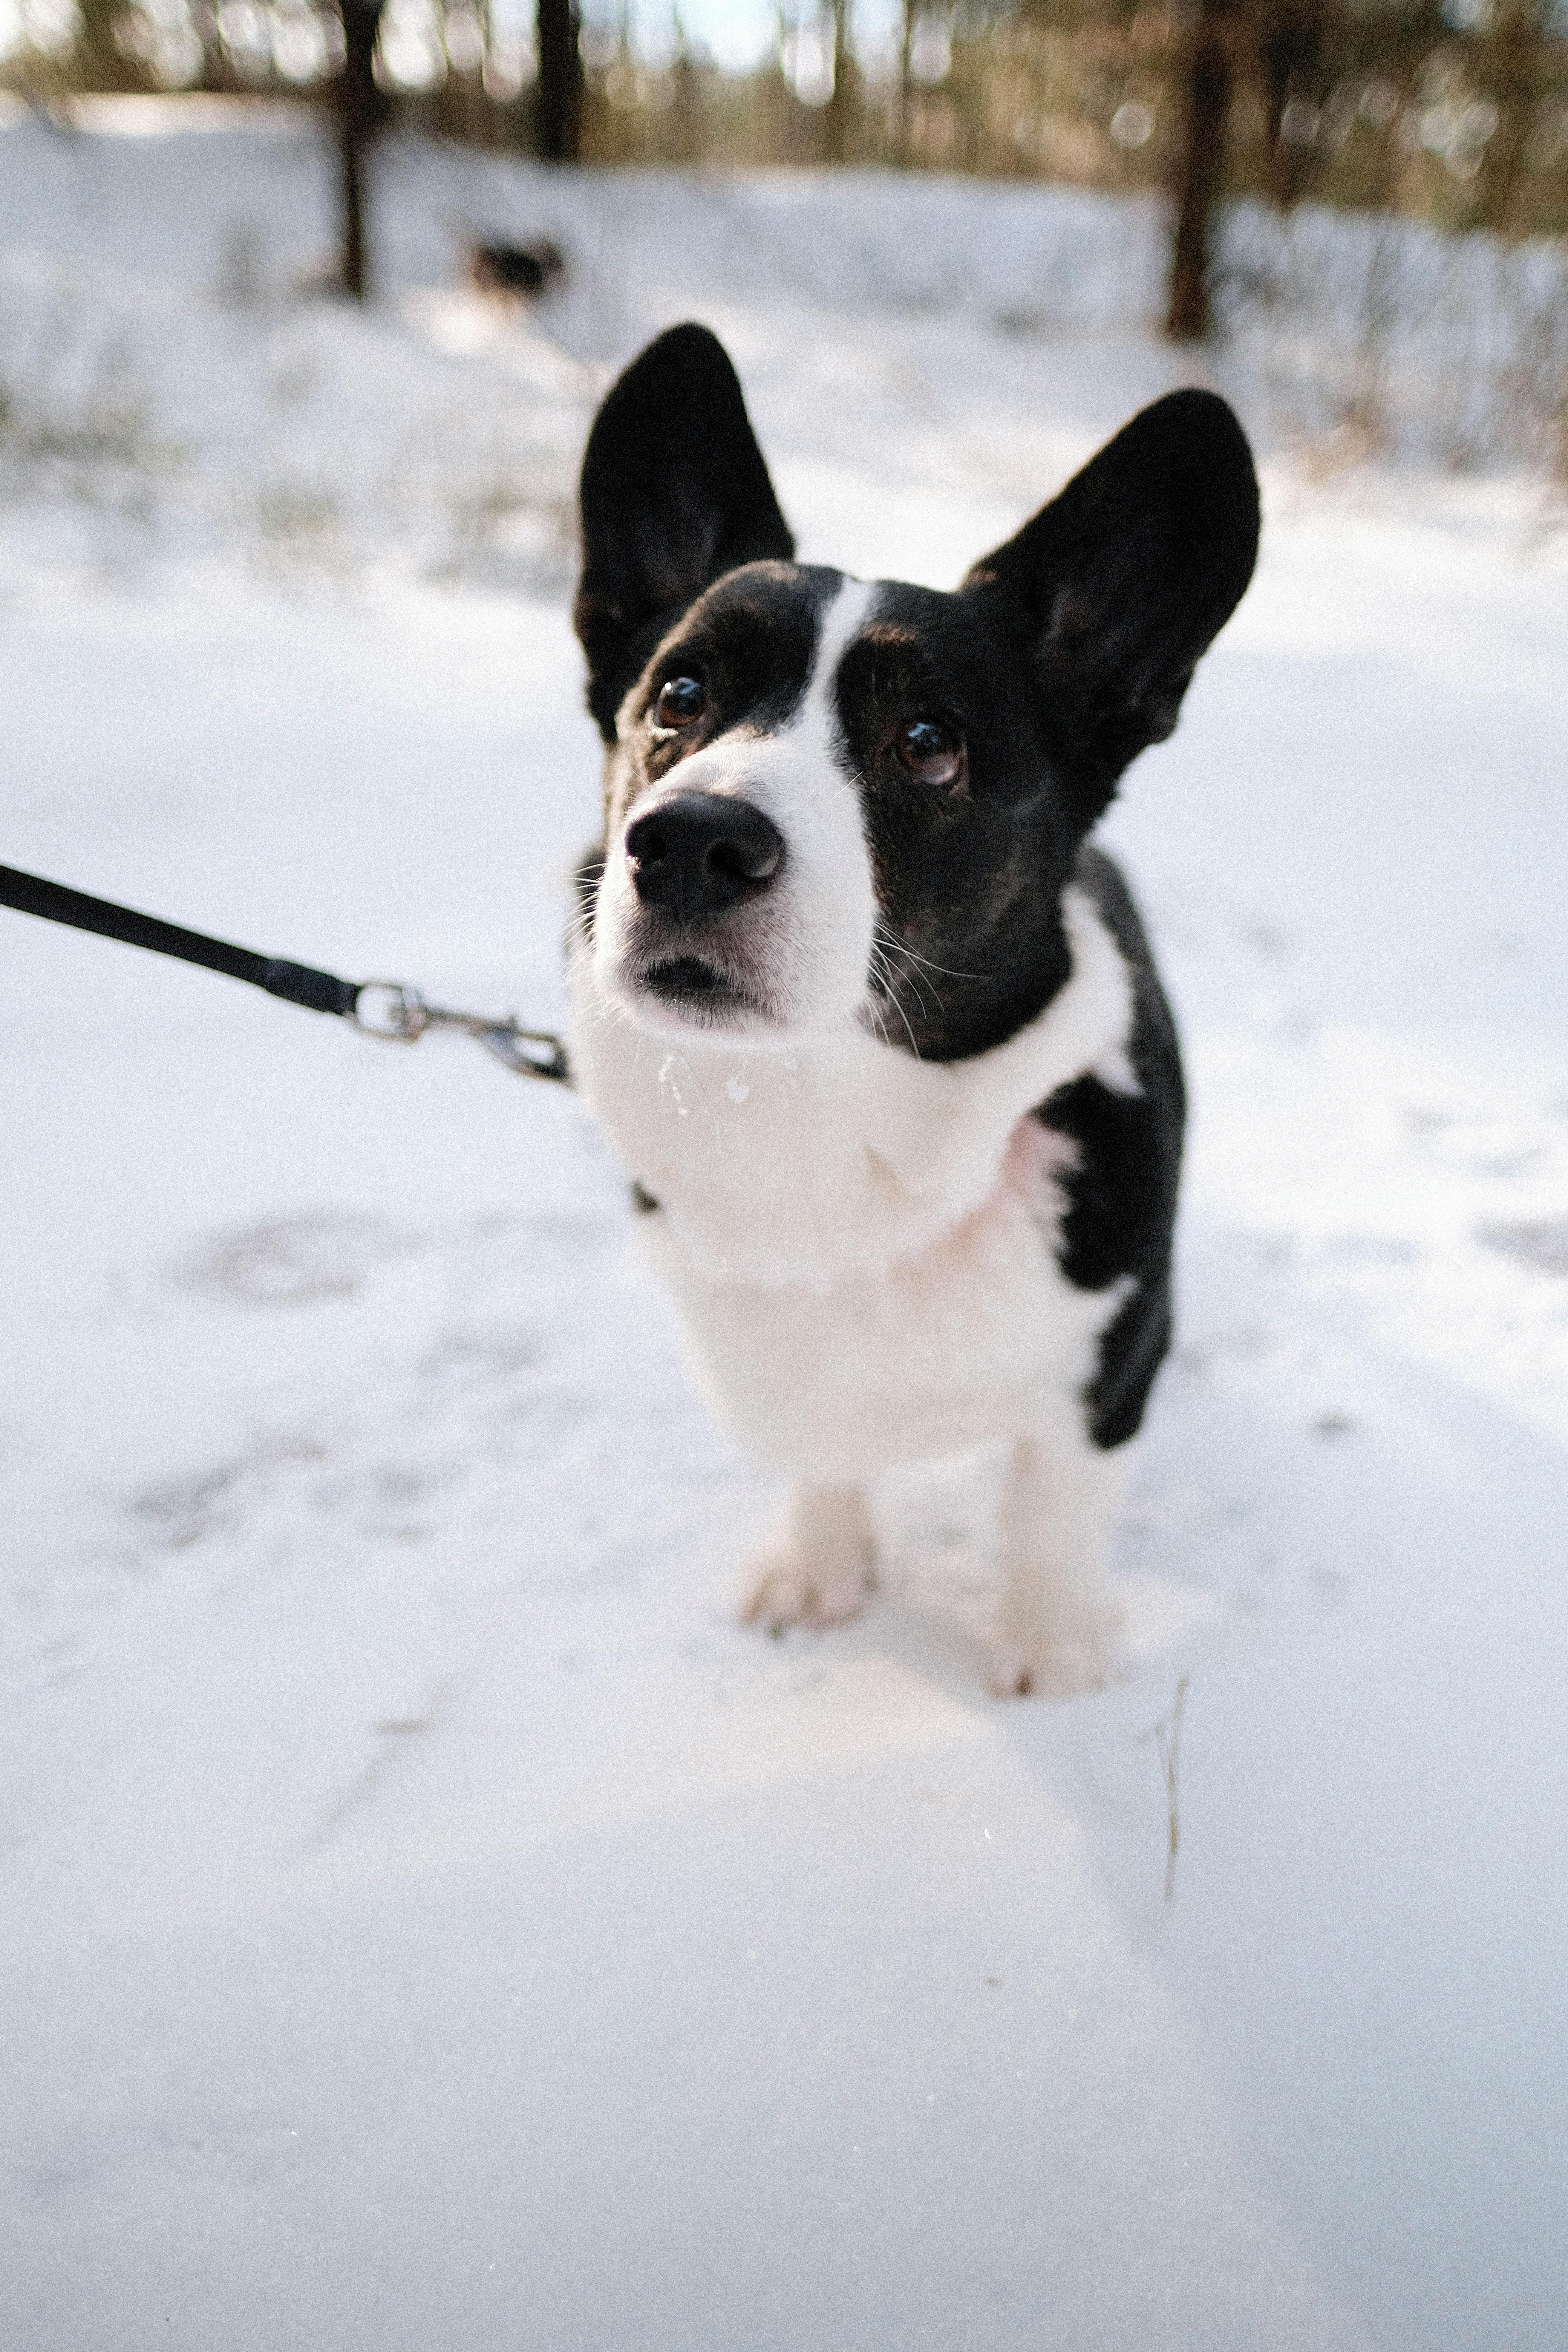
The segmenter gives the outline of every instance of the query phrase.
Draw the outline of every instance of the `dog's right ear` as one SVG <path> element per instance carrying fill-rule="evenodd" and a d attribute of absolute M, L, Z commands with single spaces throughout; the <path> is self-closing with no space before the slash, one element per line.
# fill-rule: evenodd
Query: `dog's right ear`
<path fill-rule="evenodd" d="M 666 627 L 710 582 L 748 561 L 792 558 L 795 548 L 748 417 L 739 380 L 722 346 L 708 329 L 688 322 L 661 334 L 623 373 L 606 397 L 592 428 L 584 460 L 580 491 L 584 565 L 574 609 L 574 625 L 587 658 L 589 707 L 606 741 L 614 740 L 616 709 Z"/>

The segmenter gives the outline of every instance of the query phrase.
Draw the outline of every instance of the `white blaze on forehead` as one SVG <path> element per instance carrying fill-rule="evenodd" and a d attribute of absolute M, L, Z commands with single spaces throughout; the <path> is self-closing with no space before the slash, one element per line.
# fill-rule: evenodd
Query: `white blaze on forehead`
<path fill-rule="evenodd" d="M 816 651 L 805 690 L 788 724 L 775 734 L 737 739 L 732 751 L 742 794 L 766 814 L 785 840 L 784 859 L 778 884 L 758 906 L 757 914 L 776 934 L 789 968 L 785 990 L 796 1028 L 819 1029 L 856 1014 L 864 997 L 877 910 L 861 801 L 837 709 L 837 675 L 845 652 L 865 623 L 876 593 L 869 583 L 847 579 L 820 615 Z"/>
<path fill-rule="evenodd" d="M 703 792 L 747 802 L 772 820 L 785 846 L 773 884 L 732 920 L 769 1008 L 775 1033 L 816 1033 L 854 1017 L 864 998 L 877 909 L 858 788 L 837 709 L 837 673 L 847 648 L 864 625 L 877 594 L 873 584 L 847 578 L 818 613 L 816 647 L 803 691 L 784 726 L 772 732 L 737 727 L 685 759 L 634 804 L 633 817 L 645 817 L 677 793 Z M 635 918 L 636 901 L 625 864 L 624 833 L 613 850 L 600 895 L 595 961 L 612 993 L 626 992 L 623 926 Z"/>
<path fill-rule="evenodd" d="M 832 736 L 840 739 L 836 697 L 837 672 L 844 655 L 867 621 L 877 597 L 877 584 L 846 576 L 840 588 L 821 611 L 812 667 L 798 717 L 803 723 L 815 709 L 825 711 Z"/>
<path fill-rule="evenodd" d="M 874 584 L 847 578 L 818 612 L 815 648 L 801 695 L 783 726 L 764 732 L 742 726 L 687 760 L 668 780 L 672 788 L 733 791 L 736 779 L 765 779 L 765 788 L 778 795 L 776 806 L 755 793 L 750 795 L 782 829 L 781 814 L 792 813 L 830 783 L 854 797 L 856 832 L 861 831 L 858 794 L 837 709 L 837 675 L 845 653 L 864 625 L 877 595 Z"/>

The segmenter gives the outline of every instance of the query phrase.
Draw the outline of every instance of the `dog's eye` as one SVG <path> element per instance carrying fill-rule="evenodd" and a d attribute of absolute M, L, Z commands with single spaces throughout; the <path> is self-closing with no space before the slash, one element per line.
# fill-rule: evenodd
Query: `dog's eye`
<path fill-rule="evenodd" d="M 690 725 L 702 716 L 707 705 L 707 691 L 700 680 L 688 675 L 680 675 L 667 680 L 660 689 L 654 709 L 655 724 L 667 729 L 680 729 Z"/>
<path fill-rule="evenodd" d="M 910 775 L 925 785 L 946 788 L 961 780 L 965 767 L 964 744 L 944 726 L 930 719 L 919 719 L 906 726 L 897 737 L 893 747 L 899 762 Z"/>

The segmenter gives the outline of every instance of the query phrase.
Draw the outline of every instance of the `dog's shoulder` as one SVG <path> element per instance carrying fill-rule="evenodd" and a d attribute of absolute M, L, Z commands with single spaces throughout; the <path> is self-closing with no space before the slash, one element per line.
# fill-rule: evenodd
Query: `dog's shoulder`
<path fill-rule="evenodd" d="M 1101 1445 L 1117 1445 L 1136 1432 L 1155 1371 L 1168 1344 L 1171 1319 L 1170 1264 L 1184 1126 L 1184 1088 L 1176 1030 L 1138 910 L 1118 866 L 1101 851 L 1088 845 L 1080 852 L 1074 877 L 1113 942 L 1129 978 L 1132 1007 L 1124 1046 L 1054 1091 L 1034 1111 L 1038 1122 L 1073 1145 L 1071 1166 L 1059 1181 L 1064 1202 L 1056 1251 L 1063 1274 L 1078 1288 L 1099 1292 L 1122 1284 L 1127 1297 L 1101 1340 L 1095 1377 L 1086 1396 L 1093 1434 Z"/>

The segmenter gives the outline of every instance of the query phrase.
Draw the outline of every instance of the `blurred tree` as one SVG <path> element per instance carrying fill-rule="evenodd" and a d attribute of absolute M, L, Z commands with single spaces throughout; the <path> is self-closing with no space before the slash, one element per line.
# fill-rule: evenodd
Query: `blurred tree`
<path fill-rule="evenodd" d="M 1208 238 L 1210 217 L 1222 173 L 1235 73 L 1234 50 L 1240 27 L 1240 0 L 1203 0 L 1186 62 L 1186 118 L 1177 183 L 1177 199 L 1167 332 L 1178 341 L 1202 338 L 1209 330 Z"/>
<path fill-rule="evenodd" d="M 344 41 L 343 63 L 336 80 L 342 198 L 342 281 L 345 291 L 362 300 L 368 291 L 369 277 L 364 179 L 366 154 L 386 119 L 390 108 L 377 85 L 374 69 L 376 44 L 385 0 L 338 0 Z"/>
<path fill-rule="evenodd" d="M 910 161 L 910 137 L 913 108 L 913 85 L 911 68 L 911 52 L 915 27 L 916 0 L 903 0 L 900 45 L 896 132 L 896 161 L 906 167 Z"/>
<path fill-rule="evenodd" d="M 824 116 L 823 159 L 831 165 L 844 163 L 848 152 L 855 92 L 852 88 L 854 68 L 849 36 L 850 0 L 831 0 L 832 88 Z"/>
<path fill-rule="evenodd" d="M 1500 228 L 1510 226 L 1528 136 L 1542 90 L 1542 54 L 1552 30 L 1560 40 L 1568 27 L 1568 18 L 1544 0 L 1499 0 L 1477 19 L 1479 37 L 1477 60 L 1480 85 L 1486 95 L 1476 101 L 1489 120 L 1477 149 L 1480 163 L 1475 178 L 1478 215 Z"/>
<path fill-rule="evenodd" d="M 73 69 L 72 78 L 80 88 L 96 90 L 135 90 L 146 87 L 148 77 L 115 37 L 120 10 L 117 0 L 77 0 Z"/>
<path fill-rule="evenodd" d="M 700 110 L 702 95 L 701 79 L 688 38 L 683 12 L 678 4 L 673 10 L 675 46 L 672 154 L 677 162 L 691 164 L 701 158 Z"/>
<path fill-rule="evenodd" d="M 1302 192 L 1318 129 L 1323 81 L 1326 0 L 1258 0 L 1256 14 L 1257 49 L 1262 81 L 1271 194 L 1282 209 L 1289 209 Z"/>
<path fill-rule="evenodd" d="M 579 154 L 582 106 L 582 73 L 579 13 L 575 0 L 537 0 L 538 106 L 537 117 L 539 151 L 547 160 L 575 163 Z"/>
<path fill-rule="evenodd" d="M 329 86 L 343 135 L 343 283 L 367 284 L 366 155 L 388 110 L 442 134 L 599 161 L 893 163 L 1173 194 L 1177 215 L 1167 323 L 1180 335 L 1203 332 L 1210 210 L 1228 194 L 1271 199 L 1284 210 L 1307 198 L 1518 237 L 1568 233 L 1568 0 L 747 0 L 750 13 L 776 16 L 779 42 L 748 71 L 727 70 L 693 35 L 720 2 L 638 0 L 411 0 L 397 38 L 376 0 L 0 0 L 23 30 L 0 63 L 0 85 L 52 106 L 78 92 L 191 88 L 303 98 Z M 528 26 L 537 18 L 539 79 L 529 75 Z"/>

